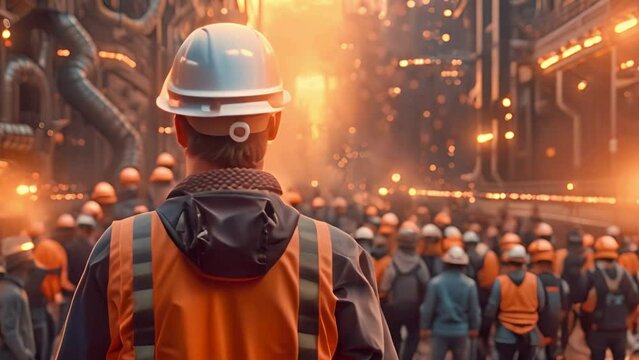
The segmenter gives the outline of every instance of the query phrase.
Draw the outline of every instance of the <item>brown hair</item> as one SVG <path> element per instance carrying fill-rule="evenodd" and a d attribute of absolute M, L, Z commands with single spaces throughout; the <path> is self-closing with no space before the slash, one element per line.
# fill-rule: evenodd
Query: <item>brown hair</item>
<path fill-rule="evenodd" d="M 268 141 L 268 130 L 258 133 L 250 134 L 249 138 L 244 142 L 240 143 L 236 142 L 228 136 L 212 136 L 199 133 L 183 118 L 183 123 L 185 127 L 187 135 L 187 149 L 188 153 L 206 162 L 213 164 L 222 168 L 256 168 L 263 159 L 266 152 Z"/>

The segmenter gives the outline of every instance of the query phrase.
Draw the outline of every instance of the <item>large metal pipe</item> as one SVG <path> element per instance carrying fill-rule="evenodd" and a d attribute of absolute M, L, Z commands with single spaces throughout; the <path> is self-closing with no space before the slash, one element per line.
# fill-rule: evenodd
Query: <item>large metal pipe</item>
<path fill-rule="evenodd" d="M 46 75 L 42 68 L 26 56 L 16 56 L 8 62 L 3 75 L 2 102 L 2 106 L 0 110 L 1 114 L 0 118 L 3 123 L 16 123 L 20 121 L 17 117 L 19 100 L 17 101 L 20 84 L 26 83 L 38 89 L 40 102 L 39 109 L 39 122 L 46 123 L 52 111 L 51 104 L 51 89 Z"/>
<path fill-rule="evenodd" d="M 573 166 L 575 170 L 581 167 L 581 154 L 582 150 L 581 141 L 581 116 L 578 112 L 567 105 L 564 98 L 563 81 L 563 70 L 559 70 L 556 75 L 556 103 L 559 109 L 572 119 L 573 129 Z"/>
<path fill-rule="evenodd" d="M 135 33 L 148 34 L 152 32 L 162 15 L 166 6 L 166 0 L 150 0 L 149 4 L 145 13 L 139 18 L 132 18 L 122 13 L 111 10 L 105 5 L 104 0 L 95 0 L 95 4 L 98 11 L 106 20 L 123 27 Z"/>
<path fill-rule="evenodd" d="M 62 13 L 52 10 L 34 10 L 22 20 L 26 29 L 33 28 L 43 29 L 53 36 L 59 45 L 70 50 L 70 54 L 59 68 L 57 77 L 58 89 L 63 98 L 74 108 L 81 113 L 85 120 L 95 127 L 102 136 L 110 143 L 113 153 L 112 161 L 108 169 L 110 175 L 123 168 L 130 166 L 140 168 L 142 161 L 141 141 L 137 130 L 127 121 L 125 117 L 89 80 L 90 76 L 96 71 L 98 58 L 95 44 L 88 33 L 78 21 L 74 15 L 67 13 Z"/>

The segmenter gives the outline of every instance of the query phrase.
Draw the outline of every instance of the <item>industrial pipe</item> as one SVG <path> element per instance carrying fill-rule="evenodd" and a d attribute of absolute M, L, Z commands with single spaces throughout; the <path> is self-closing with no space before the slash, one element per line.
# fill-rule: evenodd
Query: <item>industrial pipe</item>
<path fill-rule="evenodd" d="M 573 165 L 574 169 L 578 169 L 581 165 L 581 116 L 578 112 L 567 105 L 564 98 L 563 83 L 563 70 L 558 70 L 556 76 L 556 103 L 559 109 L 572 119 L 573 127 Z"/>
<path fill-rule="evenodd" d="M 51 94 L 50 85 L 43 69 L 30 59 L 24 56 L 16 56 L 8 62 L 3 75 L 2 104 L 0 111 L 1 115 L 0 118 L 2 123 L 17 123 L 20 121 L 16 117 L 19 102 L 17 100 L 20 84 L 27 83 L 38 89 L 40 93 L 39 96 L 40 103 L 39 108 L 39 122 L 46 123 L 52 111 L 51 104 Z"/>
<path fill-rule="evenodd" d="M 111 10 L 104 4 L 104 0 L 95 0 L 95 4 L 98 11 L 105 19 L 113 23 L 121 26 L 135 33 L 145 34 L 146 35 L 152 32 L 162 15 L 166 5 L 166 0 L 150 0 L 149 4 L 145 13 L 139 18 L 134 19 L 122 13 Z"/>
<path fill-rule="evenodd" d="M 56 39 L 58 44 L 69 50 L 70 54 L 58 69 L 58 89 L 63 98 L 74 108 L 81 113 L 85 120 L 95 127 L 102 136 L 110 143 L 113 153 L 112 162 L 108 170 L 111 175 L 126 167 L 140 167 L 142 163 L 141 139 L 136 129 L 127 121 L 125 117 L 91 82 L 88 78 L 96 71 L 98 58 L 96 47 L 92 39 L 73 14 L 56 12 L 55 10 L 34 10 L 20 22 L 27 28 L 38 28 L 46 31 Z"/>

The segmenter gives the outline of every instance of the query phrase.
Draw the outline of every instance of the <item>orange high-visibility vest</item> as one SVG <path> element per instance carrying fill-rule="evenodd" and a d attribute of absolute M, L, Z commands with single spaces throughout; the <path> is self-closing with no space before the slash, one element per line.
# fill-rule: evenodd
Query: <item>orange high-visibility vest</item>
<path fill-rule="evenodd" d="M 111 236 L 108 291 L 108 311 L 111 342 L 106 359 L 207 359 L 332 359 L 337 346 L 337 326 L 334 314 L 337 300 L 332 289 L 332 250 L 328 225 L 300 216 L 299 224 L 286 250 L 277 263 L 261 278 L 236 281 L 212 278 L 200 272 L 172 242 L 156 212 L 151 212 L 114 222 Z"/>
<path fill-rule="evenodd" d="M 499 281 L 501 293 L 498 318 L 502 325 L 513 332 L 522 335 L 534 330 L 538 321 L 538 312 L 539 304 L 537 288 L 537 278 L 533 273 L 526 272 L 522 282 L 518 287 L 506 274 L 498 276 L 497 281 Z"/>

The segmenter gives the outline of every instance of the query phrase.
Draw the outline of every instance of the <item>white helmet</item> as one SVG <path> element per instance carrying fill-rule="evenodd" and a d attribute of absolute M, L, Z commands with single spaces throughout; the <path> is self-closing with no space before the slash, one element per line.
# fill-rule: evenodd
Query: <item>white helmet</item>
<path fill-rule="evenodd" d="M 226 23 L 218 23 L 201 27 L 192 32 L 180 47 L 175 57 L 172 67 L 156 100 L 157 106 L 166 112 L 197 118 L 188 120 L 196 131 L 207 135 L 224 136 L 220 129 L 225 126 L 212 126 L 210 118 L 271 114 L 280 112 L 290 100 L 290 94 L 283 89 L 282 79 L 277 64 L 273 49 L 267 39 L 258 31 L 245 25 Z M 257 124 L 248 124 L 250 133 L 265 131 L 268 122 L 262 121 Z M 225 132 L 230 133 L 236 129 L 227 127 Z M 218 123 L 225 119 L 216 119 Z"/>
<path fill-rule="evenodd" d="M 544 237 L 548 237 L 552 236 L 554 232 L 552 227 L 550 224 L 543 222 L 539 223 L 538 223 L 536 227 L 534 232 L 536 236 L 540 238 Z"/>
<path fill-rule="evenodd" d="M 453 226 L 449 226 L 445 228 L 444 232 L 444 236 L 447 238 L 453 238 L 462 239 L 462 234 L 460 230 L 457 227 Z"/>
<path fill-rule="evenodd" d="M 357 229 L 353 237 L 357 240 L 372 240 L 374 239 L 374 235 L 373 231 L 369 228 L 364 226 Z"/>
<path fill-rule="evenodd" d="M 442 258 L 442 261 L 447 264 L 458 265 L 468 265 L 469 261 L 469 257 L 461 247 L 457 246 L 452 246 L 448 251 Z"/>
<path fill-rule="evenodd" d="M 526 264 L 527 260 L 527 255 L 526 248 L 522 245 L 515 245 L 507 251 L 503 256 L 503 260 L 506 262 L 510 262 Z"/>
<path fill-rule="evenodd" d="M 426 224 L 422 229 L 422 236 L 425 237 L 431 237 L 441 239 L 443 236 L 441 231 L 436 225 L 432 224 Z"/>
<path fill-rule="evenodd" d="M 479 243 L 480 241 L 480 239 L 477 233 L 473 231 L 466 231 L 463 235 L 463 242 L 466 243 Z"/>
<path fill-rule="evenodd" d="M 399 225 L 399 219 L 396 214 L 395 214 L 391 212 L 384 214 L 381 219 L 381 223 L 384 225 L 395 226 L 395 227 Z"/>
<path fill-rule="evenodd" d="M 615 225 L 610 225 L 606 230 L 606 235 L 608 235 L 614 237 L 618 237 L 621 235 L 621 231 L 619 227 Z"/>

